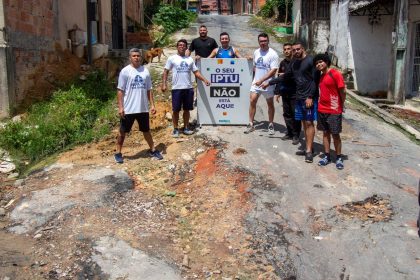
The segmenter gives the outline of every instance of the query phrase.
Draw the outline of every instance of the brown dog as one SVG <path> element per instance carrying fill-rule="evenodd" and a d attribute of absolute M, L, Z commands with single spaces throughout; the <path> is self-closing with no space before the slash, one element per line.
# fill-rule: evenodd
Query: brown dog
<path fill-rule="evenodd" d="M 164 53 L 162 48 L 152 48 L 148 51 L 146 51 L 145 59 L 147 62 L 148 63 L 152 63 L 154 57 L 158 57 L 158 61 L 159 63 L 162 55 L 166 56 Z"/>

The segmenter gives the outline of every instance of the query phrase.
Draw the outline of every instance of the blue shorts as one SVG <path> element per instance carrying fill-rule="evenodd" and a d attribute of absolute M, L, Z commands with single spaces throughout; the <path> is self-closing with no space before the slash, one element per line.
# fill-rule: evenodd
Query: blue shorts
<path fill-rule="evenodd" d="M 181 111 L 181 106 L 184 111 L 187 110 L 193 110 L 194 96 L 194 91 L 193 87 L 188 89 L 173 89 L 172 92 L 172 109 L 175 113 Z"/>
<path fill-rule="evenodd" d="M 295 120 L 306 121 L 317 121 L 317 111 L 318 105 L 315 99 L 311 108 L 307 108 L 306 105 L 305 100 L 296 100 L 295 113 Z"/>

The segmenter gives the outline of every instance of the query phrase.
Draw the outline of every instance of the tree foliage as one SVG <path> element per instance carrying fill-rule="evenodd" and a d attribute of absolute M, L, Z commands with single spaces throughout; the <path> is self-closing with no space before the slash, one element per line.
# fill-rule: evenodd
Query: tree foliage
<path fill-rule="evenodd" d="M 290 16 L 292 13 L 293 0 L 268 0 L 264 6 L 261 9 L 258 14 L 258 15 L 263 17 L 264 18 L 271 18 L 276 15 L 276 20 L 281 21 L 287 22 L 290 21 Z"/>
<path fill-rule="evenodd" d="M 165 33 L 172 33 L 180 29 L 188 27 L 191 21 L 193 21 L 196 17 L 196 13 L 190 12 L 175 6 L 165 5 L 161 5 L 157 13 L 153 16 L 153 20 L 155 24 L 161 25 L 165 28 Z"/>

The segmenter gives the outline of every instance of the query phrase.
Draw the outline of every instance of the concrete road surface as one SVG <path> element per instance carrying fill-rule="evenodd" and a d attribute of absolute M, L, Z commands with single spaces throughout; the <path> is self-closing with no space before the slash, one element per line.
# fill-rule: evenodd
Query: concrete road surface
<path fill-rule="evenodd" d="M 244 126 L 202 126 L 200 133 L 226 141 L 228 145 L 224 153 L 224 158 L 233 165 L 250 170 L 261 178 L 250 190 L 256 206 L 249 214 L 246 221 L 248 231 L 254 235 L 256 251 L 265 257 L 276 269 L 277 274 L 283 279 L 420 279 L 420 242 L 415 225 L 418 209 L 416 193 L 420 175 L 420 149 L 401 132 L 385 123 L 355 110 L 348 109 L 344 116 L 343 147 L 345 169 L 338 171 L 333 163 L 325 167 L 316 166 L 319 159 L 317 155 L 312 164 L 305 163 L 303 157 L 294 154 L 300 146 L 293 146 L 290 141 L 279 140 L 285 130 L 280 103 L 276 105 L 276 134 L 270 137 L 267 132 L 267 109 L 264 100 L 259 100 L 256 117 L 258 123 L 256 131 L 247 135 L 243 134 Z M 199 16 L 197 24 L 177 36 L 190 40 L 198 35 L 198 28 L 202 23 L 208 26 L 210 35 L 217 40 L 220 31 L 227 31 L 231 36 L 232 45 L 240 48 L 243 53 L 251 54 L 258 47 L 257 40 L 258 30 L 250 28 L 247 23 L 249 16 Z M 322 150 L 320 133 L 317 134 L 315 149 L 318 156 Z M 247 154 L 239 156 L 232 152 L 239 148 L 246 150 Z M 281 51 L 281 45 L 270 41 L 276 51 Z"/>

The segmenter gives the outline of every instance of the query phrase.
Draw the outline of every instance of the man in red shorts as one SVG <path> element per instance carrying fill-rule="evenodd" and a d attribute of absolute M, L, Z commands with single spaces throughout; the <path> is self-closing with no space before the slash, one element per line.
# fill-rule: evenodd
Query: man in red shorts
<path fill-rule="evenodd" d="M 342 153 L 342 144 L 340 136 L 342 129 L 342 117 L 346 95 L 344 81 L 340 72 L 334 69 L 330 68 L 330 60 L 328 54 L 319 54 L 314 57 L 314 65 L 321 73 L 319 85 L 320 95 L 318 105 L 318 116 L 317 129 L 323 131 L 323 141 L 325 152 L 324 156 L 317 165 L 324 166 L 331 162 L 330 150 L 331 138 L 331 134 L 333 139 L 336 155 L 336 168 L 340 170 L 344 168 Z"/>

